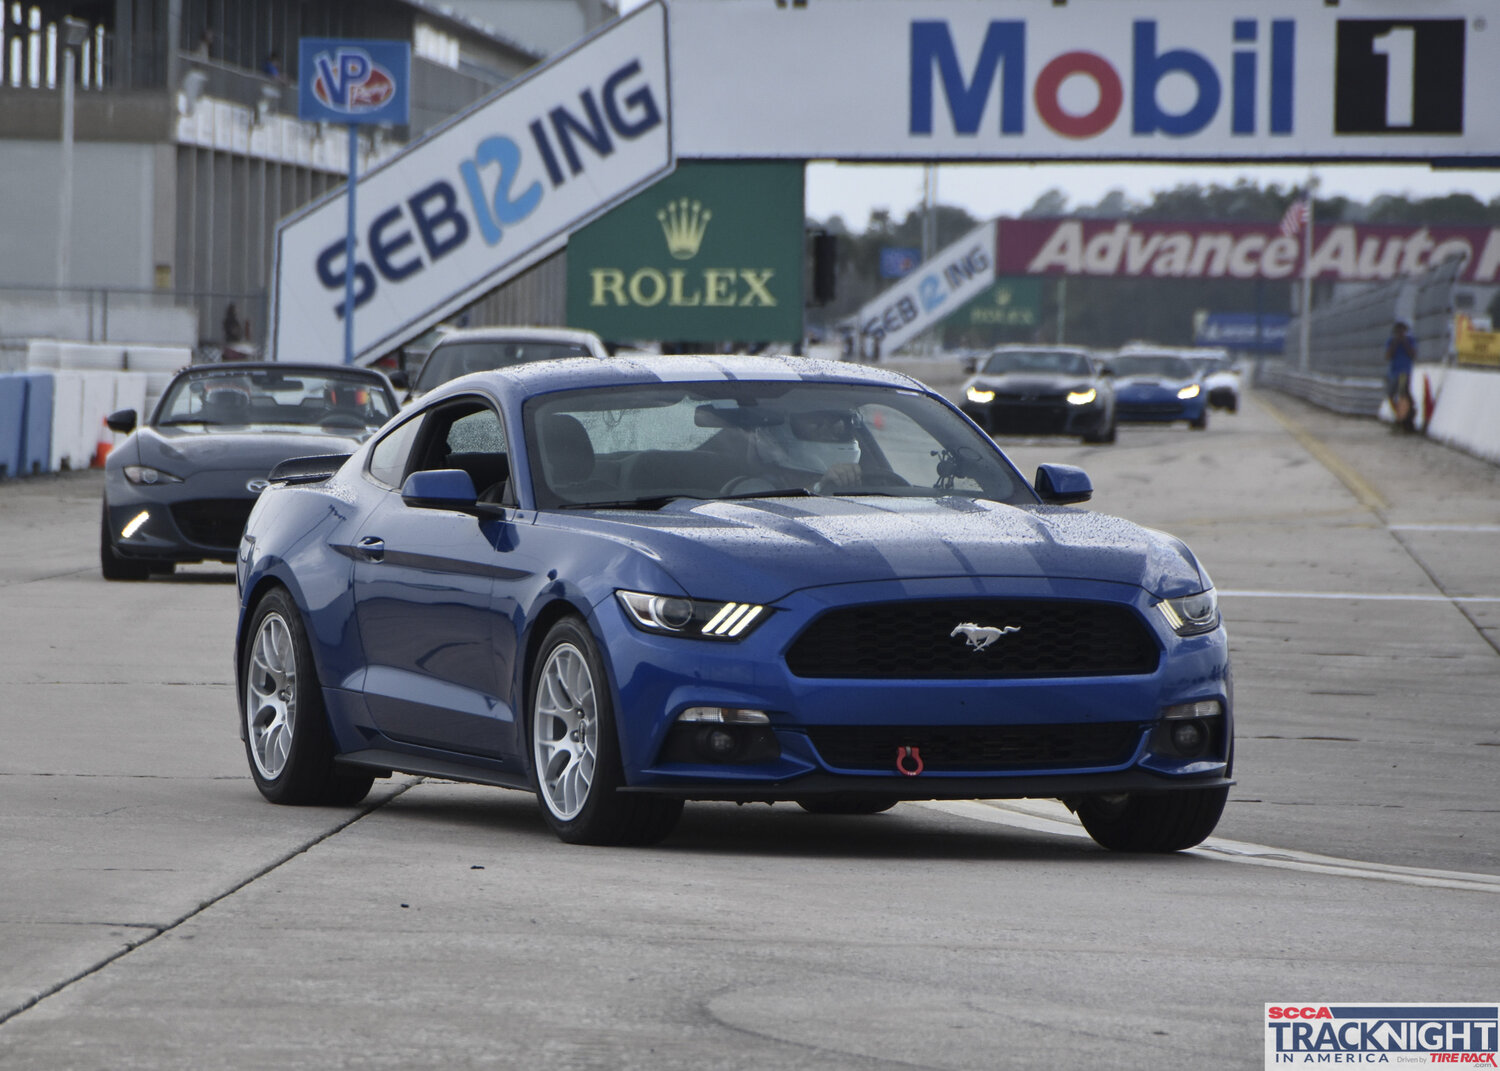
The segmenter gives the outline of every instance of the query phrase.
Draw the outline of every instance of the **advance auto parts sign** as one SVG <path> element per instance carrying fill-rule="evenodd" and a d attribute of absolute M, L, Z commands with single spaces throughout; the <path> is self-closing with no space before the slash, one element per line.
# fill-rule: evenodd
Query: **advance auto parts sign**
<path fill-rule="evenodd" d="M 639 339 L 762 342 L 797 340 L 801 336 L 803 296 L 803 172 L 801 163 L 682 163 L 673 174 L 571 236 L 568 246 L 568 324 L 614 340 Z"/>

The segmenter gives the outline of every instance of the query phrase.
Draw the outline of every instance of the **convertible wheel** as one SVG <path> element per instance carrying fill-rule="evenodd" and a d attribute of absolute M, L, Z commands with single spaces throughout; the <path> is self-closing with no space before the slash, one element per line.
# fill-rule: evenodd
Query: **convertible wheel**
<path fill-rule="evenodd" d="M 532 777 L 544 818 L 559 838 L 570 843 L 605 845 L 645 845 L 659 842 L 674 829 L 683 808 L 683 800 L 619 792 L 624 780 L 610 694 L 598 647 L 584 623 L 575 618 L 565 618 L 549 629 L 532 670 L 529 691 L 529 722 L 533 750 Z"/>
<path fill-rule="evenodd" d="M 242 668 L 243 692 L 241 699 L 245 746 L 252 774 L 260 793 L 273 803 L 293 805 L 353 805 L 366 797 L 374 776 L 340 768 L 334 761 L 335 749 L 310 648 L 297 608 L 286 591 L 277 588 L 266 595 L 255 608 Z"/>
<path fill-rule="evenodd" d="M 871 815 L 883 812 L 895 806 L 898 801 L 896 797 L 874 794 L 850 793 L 840 793 L 828 796 L 802 798 L 795 801 L 798 806 L 809 813 L 821 815 Z"/>
<path fill-rule="evenodd" d="M 1208 409 L 1206 406 L 1201 416 L 1197 419 L 1189 422 L 1191 430 L 1205 430 L 1208 426 Z"/>
<path fill-rule="evenodd" d="M 110 581 L 142 581 L 147 579 L 151 572 L 150 566 L 145 562 L 122 558 L 115 552 L 108 519 L 107 506 L 103 511 L 101 519 L 100 552 L 101 573 L 104 579 Z"/>
<path fill-rule="evenodd" d="M 1071 803 L 1079 819 L 1092 838 L 1103 847 L 1114 851 L 1163 853 L 1183 850 L 1199 844 L 1211 834 L 1221 816 L 1228 794 L 1228 787 L 1184 790 L 1157 794 L 1131 794 L 1085 797 Z"/>

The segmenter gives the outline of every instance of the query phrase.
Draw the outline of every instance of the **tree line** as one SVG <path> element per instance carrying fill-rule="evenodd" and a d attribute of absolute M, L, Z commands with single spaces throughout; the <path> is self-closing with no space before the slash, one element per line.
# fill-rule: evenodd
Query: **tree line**
<path fill-rule="evenodd" d="M 953 348 L 1025 341 L 1054 342 L 1060 325 L 1066 342 L 1101 348 L 1115 347 L 1136 339 L 1175 345 L 1191 345 L 1195 311 L 1285 313 L 1292 311 L 1292 282 L 1284 280 L 1250 282 L 1226 279 L 1133 279 L 1069 278 L 1063 288 L 1052 278 L 1042 282 L 1042 304 L 1036 327 L 966 327 L 951 321 L 943 326 L 943 346 Z M 1093 204 L 1070 205 L 1068 196 L 1056 187 L 1042 194 L 1020 216 L 1026 219 L 1080 218 L 1141 221 L 1278 223 L 1298 194 L 1297 188 L 1242 179 L 1230 185 L 1188 183 L 1155 193 L 1147 203 L 1135 202 L 1116 189 Z M 864 232 L 854 234 L 839 215 L 807 224 L 838 237 L 837 294 L 831 304 L 809 310 L 808 325 L 832 335 L 836 326 L 893 283 L 880 277 L 880 258 L 883 247 L 921 247 L 924 211 L 917 207 L 898 223 L 887 209 L 874 211 Z M 1486 203 L 1466 193 L 1423 198 L 1384 194 L 1367 203 L 1340 196 L 1314 198 L 1314 217 L 1319 224 L 1338 222 L 1410 225 L 1500 226 L 1500 197 Z M 940 250 L 983 222 L 957 206 L 939 205 L 936 210 L 936 247 Z M 1314 286 L 1315 303 L 1333 286 L 1329 283 Z M 1500 320 L 1499 294 L 1489 312 Z"/>

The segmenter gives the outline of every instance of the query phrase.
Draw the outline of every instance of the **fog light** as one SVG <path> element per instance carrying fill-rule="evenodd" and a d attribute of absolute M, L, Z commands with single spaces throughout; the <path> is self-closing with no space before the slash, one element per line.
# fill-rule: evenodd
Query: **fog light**
<path fill-rule="evenodd" d="M 707 751 L 715 758 L 721 758 L 726 757 L 734 752 L 737 746 L 737 741 L 735 735 L 725 729 L 715 729 L 707 732 L 704 736 L 704 745 Z"/>
<path fill-rule="evenodd" d="M 756 725 L 769 725 L 769 718 L 766 713 L 756 710 L 705 706 L 685 708 L 678 716 L 678 722 Z"/>
<path fill-rule="evenodd" d="M 1205 727 L 1200 721 L 1190 720 L 1176 722 L 1171 728 L 1171 739 L 1173 747 L 1185 757 L 1191 757 L 1200 753 L 1206 743 L 1208 735 Z"/>

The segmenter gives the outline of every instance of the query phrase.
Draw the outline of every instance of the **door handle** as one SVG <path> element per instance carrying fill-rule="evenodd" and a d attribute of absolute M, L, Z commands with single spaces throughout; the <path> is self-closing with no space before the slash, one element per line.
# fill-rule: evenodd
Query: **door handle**
<path fill-rule="evenodd" d="M 366 560 L 373 562 L 379 562 L 383 560 L 385 546 L 383 540 L 377 537 L 366 537 L 360 540 L 356 549 L 360 556 Z"/>

